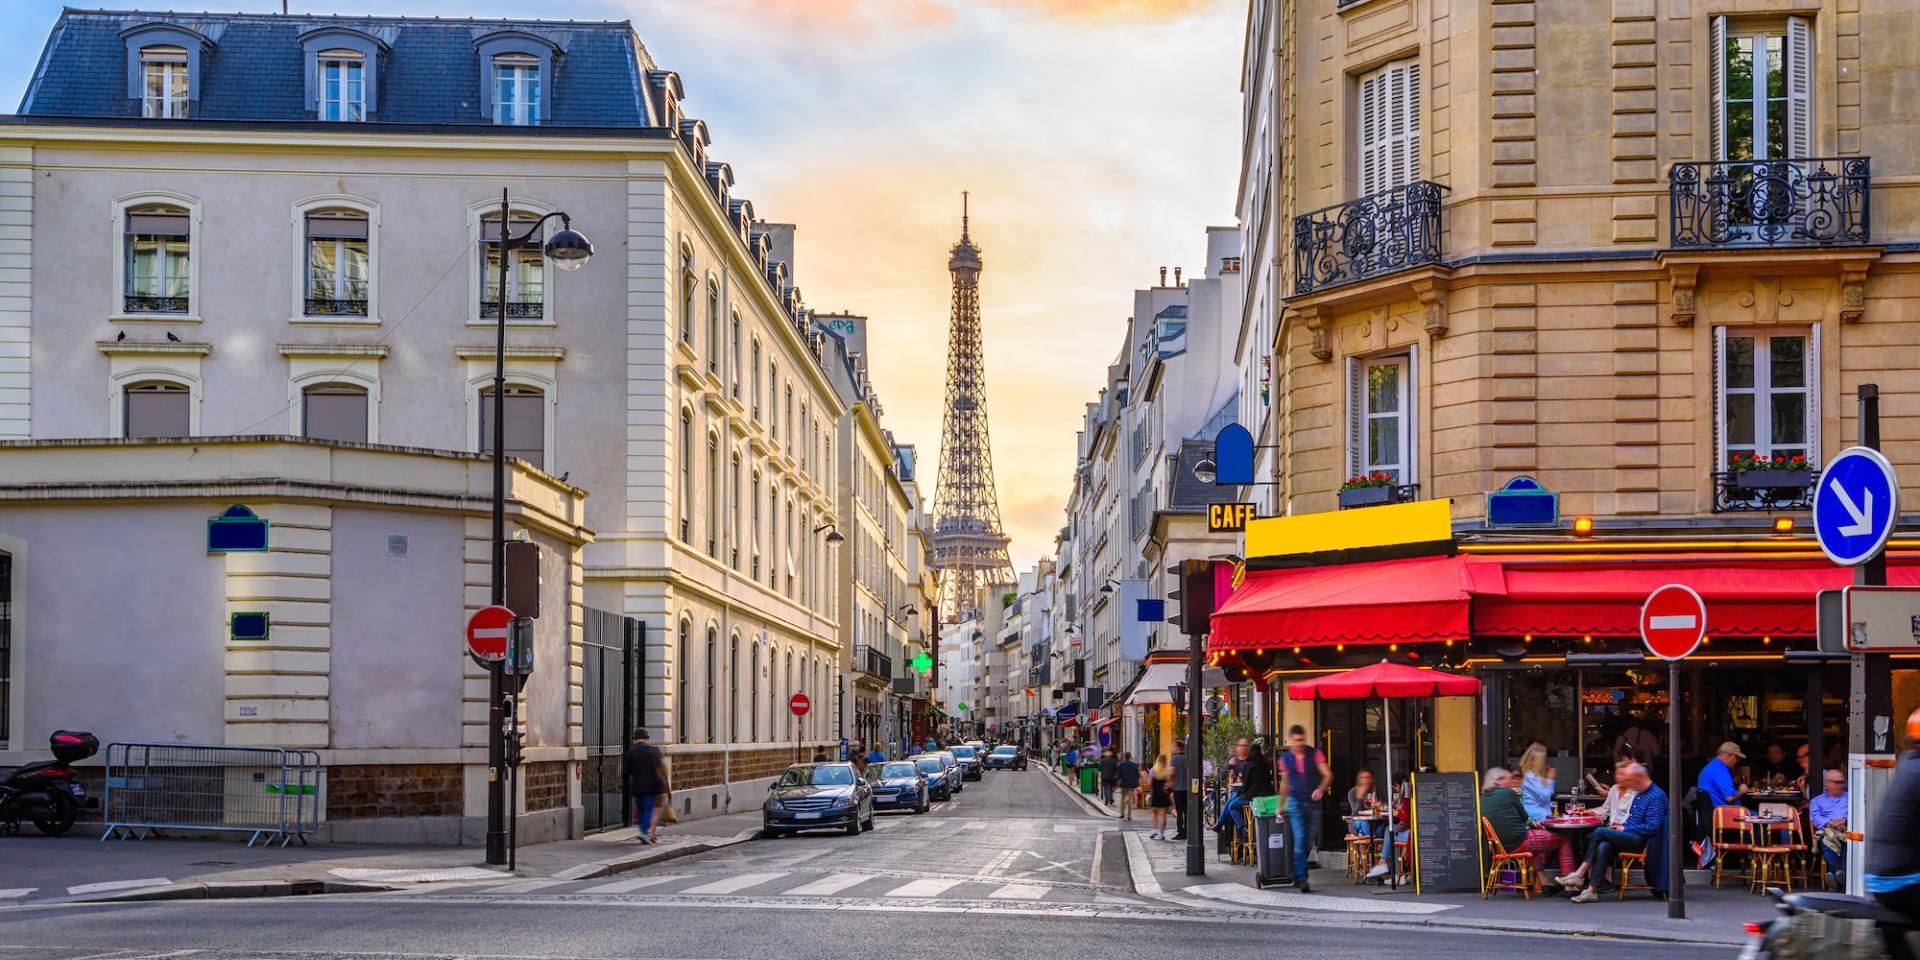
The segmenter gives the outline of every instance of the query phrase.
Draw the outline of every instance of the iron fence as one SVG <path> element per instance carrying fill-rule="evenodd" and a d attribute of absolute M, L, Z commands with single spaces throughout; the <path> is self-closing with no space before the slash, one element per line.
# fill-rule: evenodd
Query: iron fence
<path fill-rule="evenodd" d="M 1842 157 L 1675 163 L 1670 172 L 1671 245 L 1675 248 L 1752 247 L 1851 245 L 1870 243 L 1870 157 Z"/>
<path fill-rule="evenodd" d="M 1294 219 L 1295 296 L 1440 261 L 1442 241 L 1442 200 L 1447 187 L 1428 181 L 1414 181 L 1406 185 L 1298 216 Z"/>
<path fill-rule="evenodd" d="M 321 768 L 318 752 L 312 750 L 171 743 L 124 742 L 107 745 L 103 799 L 106 828 L 101 839 L 144 838 L 164 830 L 248 832 L 248 846 L 260 842 L 285 846 L 297 839 L 305 845 L 307 835 L 317 830 Z"/>
<path fill-rule="evenodd" d="M 644 624 L 638 620 L 600 609 L 586 608 L 583 643 L 583 739 L 586 753 L 581 774 L 585 829 L 593 831 L 624 825 L 631 818 L 622 776 L 622 763 L 631 732 L 641 721 L 643 678 Z"/>

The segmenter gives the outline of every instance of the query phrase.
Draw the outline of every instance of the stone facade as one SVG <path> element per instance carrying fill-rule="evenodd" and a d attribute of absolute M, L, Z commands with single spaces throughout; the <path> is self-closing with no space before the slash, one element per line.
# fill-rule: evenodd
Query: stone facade
<path fill-rule="evenodd" d="M 327 769 L 325 813 L 328 820 L 404 817 L 447 817 L 460 815 L 463 804 L 463 771 L 459 764 L 368 764 L 336 766 Z"/>

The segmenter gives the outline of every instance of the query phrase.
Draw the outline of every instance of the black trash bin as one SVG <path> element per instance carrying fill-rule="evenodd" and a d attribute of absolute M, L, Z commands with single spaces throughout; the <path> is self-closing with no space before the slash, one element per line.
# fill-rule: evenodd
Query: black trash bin
<path fill-rule="evenodd" d="M 1255 875 L 1256 887 L 1292 884 L 1291 870 L 1290 831 L 1281 817 L 1273 815 L 1259 815 L 1251 818 L 1253 824 L 1256 856 Z"/>

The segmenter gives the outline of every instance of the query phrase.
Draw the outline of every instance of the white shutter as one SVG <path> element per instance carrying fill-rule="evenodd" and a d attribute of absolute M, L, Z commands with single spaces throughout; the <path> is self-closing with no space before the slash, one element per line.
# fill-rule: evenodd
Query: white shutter
<path fill-rule="evenodd" d="M 1816 467 L 1823 462 L 1820 436 L 1822 403 L 1821 376 L 1821 324 L 1815 323 L 1810 328 L 1805 354 L 1807 367 L 1805 374 L 1807 411 L 1806 416 L 1807 427 L 1808 463 Z"/>
<path fill-rule="evenodd" d="M 1726 372 L 1726 329 L 1722 326 L 1716 326 L 1713 331 L 1712 380 L 1711 384 L 1713 417 L 1712 448 L 1713 461 L 1709 471 L 1720 471 L 1726 463 L 1726 417 L 1724 392 Z"/>
<path fill-rule="evenodd" d="M 1811 111 L 1812 59 L 1812 35 L 1809 21 L 1802 17 L 1788 17 L 1786 37 L 1786 76 L 1788 97 L 1787 110 L 1787 146 L 1789 158 L 1802 159 L 1813 155 L 1813 119 Z"/>
<path fill-rule="evenodd" d="M 1362 77 L 1359 86 L 1359 159 L 1360 191 L 1363 196 L 1400 188 L 1420 177 L 1420 67 L 1417 60 L 1405 60 L 1386 65 Z"/>
<path fill-rule="evenodd" d="M 1362 362 L 1357 358 L 1348 356 L 1347 361 L 1347 475 L 1351 477 L 1360 475 L 1363 470 L 1366 414 L 1365 407 L 1365 380 Z"/>
<path fill-rule="evenodd" d="M 1414 484 L 1419 482 L 1419 454 L 1420 402 L 1418 386 L 1418 344 L 1409 344 L 1404 382 L 1405 393 L 1401 412 L 1405 444 L 1402 459 L 1401 484 Z"/>
<path fill-rule="evenodd" d="M 1358 154 L 1359 158 L 1360 192 L 1362 196 L 1370 195 L 1381 189 L 1381 167 L 1379 157 L 1382 139 L 1379 135 L 1381 108 L 1380 91 L 1385 81 L 1385 74 L 1378 72 L 1361 77 L 1359 94 Z"/>
<path fill-rule="evenodd" d="M 1710 94 L 1710 105 L 1711 115 L 1709 127 L 1711 160 L 1725 160 L 1726 130 L 1726 73 L 1727 25 L 1725 16 L 1712 17 L 1710 33 L 1711 49 L 1709 54 Z"/>
<path fill-rule="evenodd" d="M 1399 140 L 1403 158 L 1399 171 L 1400 177 L 1393 187 L 1404 186 L 1420 178 L 1420 143 L 1421 70 L 1418 60 L 1409 60 L 1401 67 L 1399 90 L 1400 98 L 1396 115 L 1403 121 Z"/>

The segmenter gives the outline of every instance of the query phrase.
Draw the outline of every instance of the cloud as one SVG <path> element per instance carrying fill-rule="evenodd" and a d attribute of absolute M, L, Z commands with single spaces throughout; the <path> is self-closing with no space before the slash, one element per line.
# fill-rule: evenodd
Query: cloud
<path fill-rule="evenodd" d="M 1059 17 L 1114 21 L 1170 19 L 1191 15 L 1215 5 L 1214 0 L 991 0 L 1001 6 L 1033 11 Z"/>

